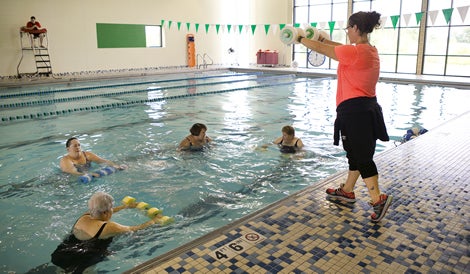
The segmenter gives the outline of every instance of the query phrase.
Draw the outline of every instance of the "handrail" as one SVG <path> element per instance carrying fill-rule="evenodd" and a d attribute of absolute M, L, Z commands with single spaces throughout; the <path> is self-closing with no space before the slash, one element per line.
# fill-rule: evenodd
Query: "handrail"
<path fill-rule="evenodd" d="M 202 54 L 204 55 L 198 54 L 197 55 L 197 67 L 198 69 L 202 67 L 205 69 L 206 69 L 208 65 L 213 65 L 213 61 L 211 57 L 206 53 Z M 199 58 L 203 59 L 202 60 L 202 64 L 199 64 Z M 207 62 L 209 59 L 210 63 Z"/>
<path fill-rule="evenodd" d="M 206 64 L 205 63 L 204 57 L 200 54 L 197 54 L 196 59 L 197 57 L 197 62 L 196 67 L 199 69 L 202 65 L 204 68 Z M 199 59 L 202 59 L 203 64 L 201 65 L 200 66 Z"/>
<path fill-rule="evenodd" d="M 206 69 L 208 65 L 213 65 L 213 61 L 211 57 L 206 53 L 205 52 L 203 56 L 205 67 Z M 207 63 L 206 58 L 207 57 L 210 61 L 210 63 Z"/>

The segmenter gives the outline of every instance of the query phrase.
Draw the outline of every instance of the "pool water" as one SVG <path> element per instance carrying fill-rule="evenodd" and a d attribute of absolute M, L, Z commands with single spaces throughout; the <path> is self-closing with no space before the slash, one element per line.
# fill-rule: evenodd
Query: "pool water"
<path fill-rule="evenodd" d="M 240 74 L 224 71 L 216 73 L 194 73 L 36 87 L 32 88 L 0 90 L 3 96 L 0 111 L 0 206 L 3 218 L 1 226 L 0 271 L 25 272 L 50 261 L 50 255 L 69 231 L 77 218 L 86 211 L 86 205 L 91 193 L 105 191 L 113 195 L 118 204 L 127 194 L 164 210 L 164 214 L 175 218 L 176 223 L 163 227 L 157 226 L 115 238 L 109 249 L 115 253 L 93 267 L 96 271 L 120 273 L 210 232 L 347 168 L 343 149 L 332 145 L 336 81 L 330 78 L 300 78 L 292 75 Z M 429 130 L 469 109 L 463 104 L 469 100 L 469 91 L 442 87 L 389 83 L 379 83 L 377 89 L 392 142 L 378 142 L 377 153 L 394 148 L 409 127 L 420 126 Z M 130 166 L 127 170 L 97 179 L 87 185 L 79 183 L 76 176 L 62 174 L 58 166 L 59 158 L 66 153 L 65 140 L 72 136 L 78 137 L 84 150 L 92 151 L 103 157 Z M 260 148 L 282 134 L 279 129 L 288 124 L 293 125 L 306 147 L 304 151 L 293 156 L 281 155 L 275 146 Z M 181 152 L 176 150 L 177 145 L 187 135 L 192 124 L 197 122 L 205 123 L 208 127 L 207 135 L 214 139 L 212 145 L 200 152 Z M 113 215 L 113 219 L 121 224 L 134 225 L 146 221 L 147 217 L 136 209 L 127 209 Z"/>

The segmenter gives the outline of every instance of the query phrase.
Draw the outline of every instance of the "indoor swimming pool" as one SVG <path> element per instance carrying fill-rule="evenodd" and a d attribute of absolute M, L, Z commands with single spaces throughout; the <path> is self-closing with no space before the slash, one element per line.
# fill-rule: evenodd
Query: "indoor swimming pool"
<path fill-rule="evenodd" d="M 18 88 L 0 89 L 0 206 L 4 220 L 0 226 L 0 271 L 23 273 L 50 262 L 50 255 L 70 230 L 75 221 L 86 209 L 88 199 L 95 191 L 105 191 L 113 195 L 118 205 L 127 194 L 164 210 L 164 214 L 175 218 L 175 223 L 162 227 L 154 226 L 134 233 L 116 237 L 110 247 L 113 254 L 92 268 L 97 272 L 120 273 L 206 234 L 347 168 L 347 163 L 341 146 L 335 147 L 332 140 L 335 111 L 336 80 L 332 78 L 309 78 L 292 75 L 272 75 L 258 72 L 238 73 L 227 71 L 214 71 L 55 84 Z M 410 127 L 423 127 L 429 130 L 467 111 L 470 95 L 467 90 L 439 86 L 380 82 L 377 87 L 378 100 L 382 107 L 391 142 L 378 142 L 377 153 L 394 148 Z M 82 184 L 77 177 L 63 174 L 58 167 L 59 159 L 66 153 L 65 142 L 71 136 L 79 137 L 83 150 L 90 151 L 115 162 L 128 165 L 128 169 Z M 195 122 L 206 123 L 213 144 L 199 152 L 176 151 L 177 145 L 189 133 L 189 129 Z M 305 150 L 294 155 L 282 155 L 275 146 L 260 148 L 280 136 L 283 125 L 293 125 L 305 146 Z M 140 224 L 148 219 L 136 209 L 128 209 L 112 215 L 115 221 L 128 225 Z"/>

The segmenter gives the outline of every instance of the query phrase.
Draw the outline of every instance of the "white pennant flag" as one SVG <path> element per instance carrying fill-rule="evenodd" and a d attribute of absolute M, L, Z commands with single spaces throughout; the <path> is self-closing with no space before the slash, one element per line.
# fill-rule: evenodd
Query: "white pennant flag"
<path fill-rule="evenodd" d="M 279 24 L 272 24 L 271 27 L 271 31 L 274 36 L 276 36 L 278 31 L 280 27 Z"/>
<path fill-rule="evenodd" d="M 432 10 L 434 11 L 430 11 L 428 12 L 430 20 L 431 20 L 433 26 L 435 23 L 435 21 L 437 17 L 438 13 L 438 11 L 436 10 Z"/>
<path fill-rule="evenodd" d="M 404 14 L 402 15 L 405 21 L 405 26 L 408 26 L 411 15 L 412 14 Z"/>
<path fill-rule="evenodd" d="M 337 25 L 338 28 L 343 29 L 347 27 L 346 25 L 345 27 L 345 21 L 343 20 L 338 20 L 340 21 L 336 21 Z"/>
<path fill-rule="evenodd" d="M 380 27 L 383 29 L 385 26 L 387 22 L 388 16 L 382 16 L 380 20 Z"/>
<path fill-rule="evenodd" d="M 466 18 L 467 13 L 469 6 L 465 6 L 463 7 L 459 7 L 457 8 L 461 18 L 462 22 L 463 24 Z"/>

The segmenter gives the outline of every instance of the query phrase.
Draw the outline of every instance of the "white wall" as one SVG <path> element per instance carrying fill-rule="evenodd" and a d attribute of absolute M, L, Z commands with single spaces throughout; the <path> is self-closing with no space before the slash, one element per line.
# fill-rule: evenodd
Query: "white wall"
<path fill-rule="evenodd" d="M 200 54 L 206 53 L 218 64 L 229 64 L 237 60 L 241 65 L 256 64 L 256 53 L 258 49 L 278 50 L 280 54 L 280 61 L 290 65 L 290 48 L 279 42 L 278 36 L 279 30 L 275 34 L 271 29 L 266 36 L 263 24 L 273 24 L 292 23 L 292 0 L 150 0 L 82 0 L 78 1 L 64 0 L 3 0 L 0 12 L 0 46 L 2 53 L 0 57 L 0 76 L 9 76 L 17 74 L 16 70 L 21 54 L 19 34 L 19 27 L 24 26 L 32 14 L 48 30 L 49 48 L 54 73 L 65 73 L 85 71 L 175 66 L 186 66 L 186 33 L 195 33 L 196 52 Z M 164 38 L 166 43 L 164 48 L 143 48 L 97 49 L 96 23 L 114 23 L 159 25 L 162 19 L 174 21 L 170 29 L 165 29 Z M 258 24 L 254 36 L 251 32 L 239 34 L 233 26 L 231 33 L 221 29 L 218 34 L 212 25 L 207 34 L 204 24 L 241 24 L 245 25 Z M 227 50 L 231 47 L 235 49 L 235 55 L 229 55 Z M 194 27 L 195 22 L 201 26 L 196 34 Z M 183 23 L 179 32 L 176 25 L 178 21 Z M 191 23 L 191 30 L 187 32 L 186 23 Z"/>

